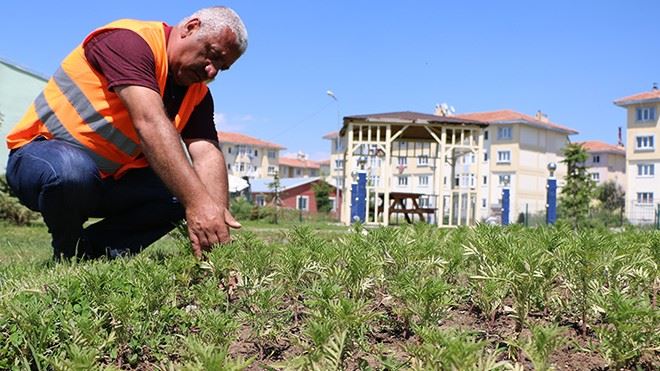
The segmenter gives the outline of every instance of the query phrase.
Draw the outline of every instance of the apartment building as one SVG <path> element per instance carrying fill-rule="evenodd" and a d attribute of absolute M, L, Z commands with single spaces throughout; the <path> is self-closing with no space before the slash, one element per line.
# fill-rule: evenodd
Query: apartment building
<path fill-rule="evenodd" d="M 320 177 L 320 165 L 317 161 L 310 160 L 306 154 L 300 152 L 294 157 L 280 157 L 279 162 L 279 174 L 280 178 L 289 178 Z"/>
<path fill-rule="evenodd" d="M 660 182 L 656 174 L 660 166 L 660 151 L 656 145 L 656 140 L 660 135 L 660 127 L 658 117 L 658 109 L 660 105 L 660 91 L 655 84 L 652 90 L 628 96 L 615 100 L 614 104 L 627 110 L 626 159 L 627 176 L 626 189 L 626 215 L 629 221 L 634 224 L 643 224 L 654 223 L 654 210 L 660 202 Z"/>
<path fill-rule="evenodd" d="M 326 178 L 326 181 L 340 189 L 344 188 L 344 154 L 346 147 L 345 143 L 346 139 L 339 136 L 339 132 L 336 131 L 325 134 L 322 138 L 330 141 L 330 149 L 329 172 Z"/>
<path fill-rule="evenodd" d="M 227 166 L 228 174 L 240 177 L 246 176 L 252 179 L 257 178 L 265 178 L 271 176 L 278 170 L 279 164 L 279 151 L 284 150 L 283 146 L 258 139 L 244 134 L 228 132 L 220 132 L 218 135 L 220 147 L 223 152 Z"/>
<path fill-rule="evenodd" d="M 562 149 L 570 142 L 569 136 L 579 133 L 576 130 L 551 122 L 546 115 L 539 111 L 533 116 L 509 110 L 457 114 L 453 117 L 482 121 L 491 124 L 484 132 L 484 150 L 481 158 L 476 159 L 487 168 L 478 182 L 488 192 L 482 192 L 479 204 L 481 215 L 493 215 L 499 213 L 501 206 L 501 194 L 507 178 L 511 192 L 511 203 L 510 220 L 515 221 L 521 213 L 527 212 L 531 215 L 545 212 L 546 198 L 546 183 L 549 176 L 547 165 L 552 162 L 557 164 L 556 176 L 560 187 L 566 174 L 566 166 L 560 162 L 564 159 Z"/>
<path fill-rule="evenodd" d="M 613 181 L 619 185 L 622 189 L 626 190 L 626 157 L 625 148 L 621 145 L 613 145 L 601 141 L 594 140 L 590 141 L 580 142 L 588 154 L 588 156 L 585 166 L 592 180 L 598 185 L 602 184 L 609 181 Z"/>
<path fill-rule="evenodd" d="M 47 78 L 24 68 L 13 63 L 0 59 L 0 136 L 3 142 L 0 146 L 0 174 L 4 174 L 8 158 L 9 152 L 4 142 L 4 140 L 9 132 L 22 117 L 26 112 L 30 105 L 46 85 Z"/>

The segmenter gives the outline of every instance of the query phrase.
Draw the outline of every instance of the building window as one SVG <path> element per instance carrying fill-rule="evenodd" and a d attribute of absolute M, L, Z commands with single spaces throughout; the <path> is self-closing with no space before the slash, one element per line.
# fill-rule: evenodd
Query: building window
<path fill-rule="evenodd" d="M 268 174 L 268 175 L 272 175 L 275 174 L 275 166 L 268 166 L 267 170 Z"/>
<path fill-rule="evenodd" d="M 482 208 L 485 208 L 487 204 L 487 199 L 483 198 L 482 199 Z"/>
<path fill-rule="evenodd" d="M 296 202 L 298 211 L 299 210 L 308 211 L 309 209 L 309 196 L 297 196 L 297 202 Z"/>
<path fill-rule="evenodd" d="M 276 159 L 277 157 L 277 152 L 273 150 L 269 150 L 268 153 L 268 158 L 271 159 Z"/>
<path fill-rule="evenodd" d="M 254 156 L 257 157 L 258 155 L 258 150 L 255 149 L 254 152 Z"/>
<path fill-rule="evenodd" d="M 406 142 L 402 141 L 397 142 L 399 143 L 399 148 L 402 149 L 406 147 Z"/>
<path fill-rule="evenodd" d="M 511 151 L 497 151 L 497 163 L 511 163 Z"/>
<path fill-rule="evenodd" d="M 344 186 L 344 178 L 342 177 L 337 177 L 336 180 L 336 184 L 338 188 L 343 188 Z"/>
<path fill-rule="evenodd" d="M 408 176 L 399 176 L 398 179 L 398 185 L 401 186 L 407 186 L 408 184 Z"/>
<path fill-rule="evenodd" d="M 301 168 L 296 168 L 295 171 L 295 175 L 298 176 L 302 176 L 302 172 L 303 173 Z"/>
<path fill-rule="evenodd" d="M 260 194 L 258 195 L 256 195 L 255 200 L 256 205 L 261 207 L 265 206 L 265 199 L 264 195 Z"/>
<path fill-rule="evenodd" d="M 637 195 L 637 203 L 642 204 L 653 204 L 653 192 L 638 192 Z"/>
<path fill-rule="evenodd" d="M 498 127 L 497 130 L 497 139 L 500 140 L 512 139 L 512 127 L 508 126 L 503 126 L 505 127 Z"/>
<path fill-rule="evenodd" d="M 232 152 L 232 147 L 230 146 L 227 147 L 228 154 L 231 154 Z"/>
<path fill-rule="evenodd" d="M 485 130 L 484 133 L 484 140 L 488 140 L 488 130 Z"/>
<path fill-rule="evenodd" d="M 231 170 L 231 164 L 227 164 L 227 169 L 230 170 Z"/>
<path fill-rule="evenodd" d="M 429 161 L 429 157 L 426 155 L 422 155 L 417 157 L 417 165 L 420 166 L 428 166 Z"/>
<path fill-rule="evenodd" d="M 335 165 L 336 169 L 343 169 L 343 160 L 339 159 L 337 160 L 335 160 Z"/>
<path fill-rule="evenodd" d="M 641 177 L 653 177 L 654 175 L 654 164 L 639 164 L 637 165 L 638 171 L 638 176 Z"/>
<path fill-rule="evenodd" d="M 653 150 L 654 148 L 654 136 L 652 135 L 647 135 L 643 136 L 636 136 L 636 149 L 639 150 Z"/>
<path fill-rule="evenodd" d="M 419 178 L 419 185 L 425 187 L 429 185 L 429 176 L 427 175 L 420 175 Z"/>
<path fill-rule="evenodd" d="M 592 163 L 600 163 L 600 156 L 598 155 L 594 155 L 592 158 Z"/>
<path fill-rule="evenodd" d="M 245 166 L 244 163 L 239 163 L 239 172 L 243 172 L 245 170 Z"/>
<path fill-rule="evenodd" d="M 484 152 L 484 162 L 487 162 L 488 160 L 488 152 Z"/>
<path fill-rule="evenodd" d="M 333 212 L 337 210 L 336 198 L 334 197 L 329 197 L 329 199 L 331 203 L 331 211 L 333 211 Z"/>
<path fill-rule="evenodd" d="M 398 165 L 402 166 L 406 166 L 407 164 L 407 157 L 398 157 Z"/>
<path fill-rule="evenodd" d="M 655 107 L 641 107 L 636 109 L 636 121 L 642 122 L 645 121 L 651 121 L 655 120 Z"/>
<path fill-rule="evenodd" d="M 482 179 L 483 185 L 487 185 L 487 176 L 483 176 Z"/>
<path fill-rule="evenodd" d="M 590 173 L 590 176 L 593 181 L 598 182 L 600 179 L 600 174 L 596 172 L 592 173 Z"/>

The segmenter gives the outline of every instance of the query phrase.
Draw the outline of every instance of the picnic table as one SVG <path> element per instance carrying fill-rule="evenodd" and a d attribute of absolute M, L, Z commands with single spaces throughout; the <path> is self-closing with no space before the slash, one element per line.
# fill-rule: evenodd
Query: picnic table
<path fill-rule="evenodd" d="M 422 195 L 418 193 L 398 192 L 390 192 L 389 195 L 390 200 L 389 207 L 389 218 L 394 213 L 400 213 L 404 214 L 405 218 L 408 223 L 412 223 L 412 217 L 415 213 L 420 217 L 420 221 L 426 221 L 425 215 L 435 213 L 436 209 L 427 207 L 419 207 L 419 200 Z M 378 209 L 379 213 L 383 213 L 383 202 L 382 202 Z M 412 207 L 407 207 L 407 200 L 411 200 Z M 380 194 L 381 200 L 384 200 L 384 195 Z"/>

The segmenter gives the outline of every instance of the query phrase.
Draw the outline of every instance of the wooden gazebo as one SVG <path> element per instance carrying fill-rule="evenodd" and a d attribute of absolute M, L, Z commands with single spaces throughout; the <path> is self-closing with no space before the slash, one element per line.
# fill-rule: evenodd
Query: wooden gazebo
<path fill-rule="evenodd" d="M 472 225 L 482 217 L 479 212 L 478 201 L 484 191 L 480 185 L 481 174 L 487 174 L 487 165 L 482 163 L 483 153 L 483 128 L 489 124 L 478 121 L 406 111 L 389 113 L 350 116 L 344 117 L 343 125 L 338 138 L 345 143 L 344 162 L 344 195 L 342 205 L 342 222 L 350 224 L 351 186 L 359 169 L 367 172 L 366 224 L 387 225 L 404 218 L 407 222 L 424 221 L 443 227 L 450 227 L 462 225 Z"/>

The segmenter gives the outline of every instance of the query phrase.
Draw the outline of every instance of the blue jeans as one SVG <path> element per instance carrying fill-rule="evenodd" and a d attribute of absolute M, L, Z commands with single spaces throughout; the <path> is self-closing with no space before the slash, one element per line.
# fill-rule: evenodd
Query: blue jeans
<path fill-rule="evenodd" d="M 110 257 L 139 252 L 173 229 L 177 222 L 181 221 L 185 215 L 183 207 L 150 168 L 131 170 L 118 180 L 111 178 L 102 179 L 93 160 L 81 150 L 63 141 L 38 138 L 10 153 L 6 177 L 10 188 L 23 204 L 35 211 L 40 211 L 52 237 L 52 245 L 55 259 L 76 257 L 95 258 L 105 255 Z M 86 228 L 82 226 L 91 217 L 104 218 Z"/>

